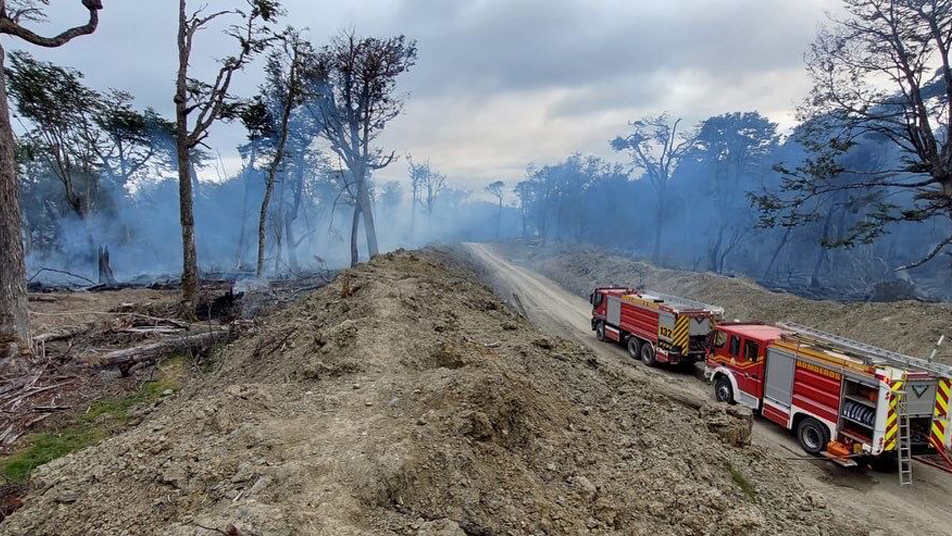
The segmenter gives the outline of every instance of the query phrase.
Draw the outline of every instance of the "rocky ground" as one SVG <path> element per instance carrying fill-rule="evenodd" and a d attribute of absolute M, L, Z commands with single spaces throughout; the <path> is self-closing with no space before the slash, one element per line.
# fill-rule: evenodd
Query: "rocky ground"
<path fill-rule="evenodd" d="M 912 300 L 887 303 L 877 302 L 844 302 L 804 299 L 793 294 L 768 291 L 750 280 L 714 274 L 663 269 L 592 246 L 576 245 L 501 244 L 497 246 L 508 257 L 526 264 L 578 295 L 587 297 L 596 286 L 614 284 L 654 290 L 725 307 L 727 318 L 771 322 L 789 321 L 826 330 L 885 348 L 919 357 L 927 356 L 941 335 L 952 336 L 952 304 L 924 303 Z M 936 359 L 952 364 L 952 341 L 946 341 Z"/>
<path fill-rule="evenodd" d="M 391 253 L 347 272 L 289 308 L 258 319 L 252 329 L 218 353 L 214 369 L 163 403 L 149 407 L 139 425 L 94 446 L 39 467 L 34 473 L 25 505 L 0 525 L 0 533 L 11 535 L 183 535 L 391 534 L 408 535 L 609 534 L 656 535 L 867 535 L 865 522 L 830 516 L 824 496 L 805 490 L 790 474 L 797 469 L 765 448 L 744 444 L 746 421 L 719 408 L 680 400 L 656 389 L 651 378 L 632 377 L 613 361 L 600 358 L 575 342 L 545 336 L 498 301 L 466 268 L 442 251 Z"/>

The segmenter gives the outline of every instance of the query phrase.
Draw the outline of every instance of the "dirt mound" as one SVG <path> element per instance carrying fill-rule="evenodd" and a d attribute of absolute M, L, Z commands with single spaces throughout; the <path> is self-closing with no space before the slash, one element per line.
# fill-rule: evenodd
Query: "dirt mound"
<path fill-rule="evenodd" d="M 749 279 L 728 277 L 710 273 L 686 272 L 659 268 L 591 246 L 559 245 L 532 247 L 510 244 L 497 247 L 513 260 L 524 262 L 578 295 L 587 296 L 596 285 L 616 284 L 650 289 L 718 305 L 725 308 L 728 319 L 755 320 L 769 322 L 790 321 L 826 330 L 885 348 L 921 357 L 927 356 L 941 335 L 952 336 L 952 305 L 902 301 L 890 303 L 848 303 L 806 299 L 790 294 L 767 291 Z M 936 359 L 952 365 L 952 344 L 944 344 Z"/>
<path fill-rule="evenodd" d="M 790 465 L 755 446 L 735 447 L 745 421 L 715 408 L 692 408 L 660 394 L 649 379 L 639 378 L 567 341 L 547 338 L 503 307 L 490 293 L 443 254 L 397 252 L 351 270 L 297 304 L 260 322 L 253 331 L 224 349 L 217 371 L 157 408 L 135 429 L 37 469 L 26 505 L 0 525 L 6 535 L 209 535 L 223 533 L 266 535 L 310 534 L 489 535 L 517 534 L 772 535 L 867 534 L 860 526 L 831 520 L 822 497 L 803 491 Z"/>

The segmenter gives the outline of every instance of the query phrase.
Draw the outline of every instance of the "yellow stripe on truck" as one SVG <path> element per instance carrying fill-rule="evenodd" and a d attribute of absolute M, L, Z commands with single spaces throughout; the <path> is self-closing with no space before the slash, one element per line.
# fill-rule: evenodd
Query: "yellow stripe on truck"
<path fill-rule="evenodd" d="M 677 315 L 676 322 L 673 337 L 672 337 L 674 345 L 681 348 L 682 355 L 687 355 L 689 352 L 689 338 L 690 318 L 685 315 Z"/>
<path fill-rule="evenodd" d="M 952 395 L 952 380 L 945 378 L 940 378 L 937 383 L 936 400 L 930 440 L 934 448 L 939 449 L 945 449 L 945 444 L 946 432 L 949 419 L 949 413 L 950 395 Z"/>
<path fill-rule="evenodd" d="M 895 450 L 897 445 L 896 439 L 898 431 L 898 417 L 897 408 L 901 389 L 903 385 L 903 381 L 899 380 L 890 386 L 891 394 L 888 406 L 886 425 L 886 430 L 884 436 L 884 451 Z"/>

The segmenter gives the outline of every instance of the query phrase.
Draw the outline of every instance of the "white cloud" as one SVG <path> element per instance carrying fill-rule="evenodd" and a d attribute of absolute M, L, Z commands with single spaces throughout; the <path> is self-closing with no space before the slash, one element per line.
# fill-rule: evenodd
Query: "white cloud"
<path fill-rule="evenodd" d="M 411 93 L 404 115 L 394 122 L 382 139 L 389 151 L 411 152 L 476 191 L 491 179 L 518 180 L 529 162 L 551 162 L 577 150 L 613 157 L 606 140 L 624 132 L 628 119 L 664 110 L 693 122 L 720 112 L 757 109 L 788 128 L 792 123 L 792 109 L 808 88 L 801 57 L 812 39 L 825 8 L 836 7 L 836 0 L 368 0 L 349 2 L 285 0 L 293 25 L 307 28 L 318 44 L 341 28 L 351 27 L 364 34 L 404 33 L 419 40 L 419 64 L 401 80 L 401 90 Z M 176 1 L 107 2 L 99 32 L 57 50 L 30 50 L 39 57 L 80 68 L 94 87 L 121 87 L 136 93 L 138 103 L 171 115 L 172 78 L 175 68 Z M 231 45 L 218 27 L 198 36 L 193 72 L 208 75 L 214 66 L 213 59 L 227 54 Z M 212 141 L 230 167 L 238 164 L 234 147 L 244 139 L 239 125 L 216 126 Z M 47 34 L 84 17 L 80 2 L 61 0 L 50 7 L 51 22 L 42 28 Z M 236 90 L 251 95 L 260 79 L 260 67 L 241 75 Z M 381 174 L 386 177 L 404 176 L 405 163 L 401 162 Z M 239 4 L 231 0 L 214 0 L 211 7 Z"/>

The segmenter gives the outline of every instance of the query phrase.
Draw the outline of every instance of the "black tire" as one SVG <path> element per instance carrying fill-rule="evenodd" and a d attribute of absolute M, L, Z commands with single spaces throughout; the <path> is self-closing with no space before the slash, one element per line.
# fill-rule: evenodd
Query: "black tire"
<path fill-rule="evenodd" d="M 635 336 L 629 336 L 627 344 L 627 349 L 629 356 L 633 359 L 638 360 L 640 355 L 641 343 Z"/>
<path fill-rule="evenodd" d="M 596 325 L 595 334 L 598 341 L 604 342 L 606 339 L 604 322 L 600 322 Z"/>
<path fill-rule="evenodd" d="M 640 352 L 641 360 L 646 366 L 653 367 L 657 364 L 655 350 L 651 344 L 646 342 L 641 345 L 641 350 Z"/>
<path fill-rule="evenodd" d="M 805 452 L 812 455 L 816 455 L 825 450 L 830 440 L 830 433 L 828 427 L 816 419 L 808 417 L 802 420 L 798 425 L 796 431 L 798 441 Z"/>
<path fill-rule="evenodd" d="M 733 388 L 729 379 L 725 376 L 721 374 L 715 382 L 714 388 L 715 400 L 718 402 L 725 402 L 732 405 L 736 404 L 734 397 Z"/>

